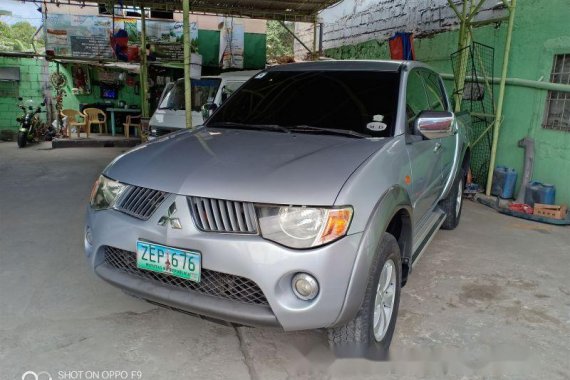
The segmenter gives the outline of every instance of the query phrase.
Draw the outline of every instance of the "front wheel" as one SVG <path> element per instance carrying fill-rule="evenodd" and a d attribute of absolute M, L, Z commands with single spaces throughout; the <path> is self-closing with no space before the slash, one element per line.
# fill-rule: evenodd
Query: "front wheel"
<path fill-rule="evenodd" d="M 22 132 L 21 130 L 18 134 L 17 139 L 17 143 L 19 148 L 23 148 L 26 146 L 27 142 L 27 132 Z"/>
<path fill-rule="evenodd" d="M 399 305 L 402 273 L 400 250 L 396 239 L 390 234 L 384 233 L 371 267 L 364 299 L 359 311 L 353 319 L 344 325 L 328 329 L 329 344 L 337 357 L 361 357 L 376 360 L 386 360 L 395 328 Z"/>

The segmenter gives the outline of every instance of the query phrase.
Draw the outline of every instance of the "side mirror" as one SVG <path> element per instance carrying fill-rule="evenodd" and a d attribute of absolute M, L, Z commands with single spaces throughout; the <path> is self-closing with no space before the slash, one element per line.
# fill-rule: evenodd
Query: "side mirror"
<path fill-rule="evenodd" d="M 434 139 L 448 137 L 455 134 L 454 125 L 454 115 L 452 112 L 444 111 L 424 111 L 419 115 L 415 121 L 414 127 L 415 133 L 423 136 L 428 139 Z"/>
<path fill-rule="evenodd" d="M 203 119 L 204 121 L 208 119 L 214 112 L 218 107 L 215 103 L 211 102 L 208 102 L 202 106 L 202 111 L 201 109 Z"/>

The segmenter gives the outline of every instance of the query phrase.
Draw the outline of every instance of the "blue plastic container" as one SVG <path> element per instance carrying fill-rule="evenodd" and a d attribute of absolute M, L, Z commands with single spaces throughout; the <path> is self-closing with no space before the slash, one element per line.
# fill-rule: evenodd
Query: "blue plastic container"
<path fill-rule="evenodd" d="M 533 181 L 528 183 L 525 189 L 525 203 L 530 205 L 534 207 L 535 203 L 547 204 L 551 205 L 555 204 L 555 195 L 556 193 L 555 186 L 550 184 L 543 184 L 537 181 Z"/>
<path fill-rule="evenodd" d="M 505 199 L 509 199 L 513 198 L 515 186 L 517 178 L 517 173 L 514 169 L 503 166 L 497 166 L 493 174 L 493 183 L 491 191 L 491 194 L 499 197 Z"/>

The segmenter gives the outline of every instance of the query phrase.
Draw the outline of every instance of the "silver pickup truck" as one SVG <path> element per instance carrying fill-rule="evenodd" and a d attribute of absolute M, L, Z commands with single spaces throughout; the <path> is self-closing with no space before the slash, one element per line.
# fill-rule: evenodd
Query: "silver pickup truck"
<path fill-rule="evenodd" d="M 452 229 L 458 225 L 461 213 L 464 182 L 470 154 L 464 126 L 453 113 L 440 76 L 425 65 L 417 62 L 375 61 L 328 61 L 277 66 L 258 73 L 237 91 L 199 129 L 176 132 L 136 148 L 113 161 L 95 182 L 87 212 L 84 242 L 87 259 L 98 276 L 134 296 L 162 306 L 212 319 L 248 326 L 276 326 L 287 331 L 326 328 L 331 346 L 338 355 L 383 358 L 391 342 L 397 317 L 401 290 L 414 266 L 439 228 Z"/>

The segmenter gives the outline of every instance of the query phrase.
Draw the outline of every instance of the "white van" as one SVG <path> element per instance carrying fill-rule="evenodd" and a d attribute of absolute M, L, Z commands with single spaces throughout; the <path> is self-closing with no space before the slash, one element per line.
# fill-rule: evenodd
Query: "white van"
<path fill-rule="evenodd" d="M 213 104 L 213 108 L 219 106 L 238 88 L 250 78 L 260 71 L 240 71 L 223 73 L 218 76 L 205 76 L 198 79 L 192 79 L 191 83 L 192 95 L 192 126 L 202 125 L 204 121 L 201 108 L 207 104 Z M 150 139 L 181 129 L 186 128 L 185 112 L 184 79 L 182 78 L 170 83 L 165 87 L 157 109 L 152 116 L 150 122 Z"/>

